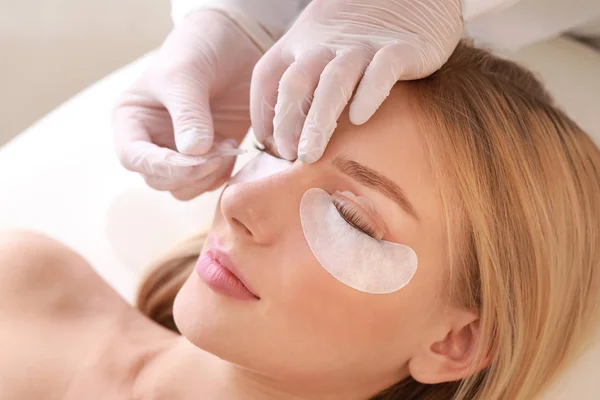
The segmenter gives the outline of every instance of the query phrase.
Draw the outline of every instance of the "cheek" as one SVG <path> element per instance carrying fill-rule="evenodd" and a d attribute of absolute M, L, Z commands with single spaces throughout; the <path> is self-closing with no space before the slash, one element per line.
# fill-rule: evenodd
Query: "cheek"
<path fill-rule="evenodd" d="M 321 267 L 306 245 L 302 252 L 303 256 L 296 259 L 294 281 L 288 281 L 285 288 L 268 314 L 280 327 L 280 332 L 285 332 L 286 341 L 296 347 L 300 343 L 300 352 L 312 355 L 313 360 L 340 360 L 350 365 L 357 363 L 380 363 L 381 367 L 392 365 L 410 354 L 410 350 L 419 345 L 420 336 L 416 333 L 426 329 L 428 319 L 424 318 L 423 312 L 427 311 L 420 300 L 428 296 L 422 285 L 410 285 L 400 291 L 390 294 L 376 295 L 360 292 L 341 283 Z"/>
<path fill-rule="evenodd" d="M 276 288 L 267 314 L 278 327 L 273 330 L 285 332 L 286 341 L 306 344 L 309 348 L 306 352 L 320 358 L 342 359 L 350 363 L 371 360 L 375 362 L 382 357 L 390 358 L 389 351 L 390 347 L 394 347 L 401 351 L 415 345 L 417 337 L 409 338 L 415 328 L 422 329 L 422 323 L 419 319 L 422 310 L 419 306 L 420 292 L 427 288 L 418 285 L 412 288 L 412 283 L 400 290 L 387 294 L 372 294 L 357 290 L 342 282 L 323 266 L 312 252 L 301 228 L 281 241 L 282 247 L 275 252 L 278 258 L 278 264 L 282 266 L 277 276 L 264 277 L 272 282 L 269 286 Z M 344 255 L 340 254 L 339 260 L 343 259 Z"/>

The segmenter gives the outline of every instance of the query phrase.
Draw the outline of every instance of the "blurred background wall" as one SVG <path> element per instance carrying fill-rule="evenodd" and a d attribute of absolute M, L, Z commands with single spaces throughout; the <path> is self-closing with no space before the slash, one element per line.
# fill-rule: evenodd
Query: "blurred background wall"
<path fill-rule="evenodd" d="M 171 27 L 169 0 L 0 0 L 0 146 L 58 105 L 82 89 L 116 69 L 159 46 Z"/>

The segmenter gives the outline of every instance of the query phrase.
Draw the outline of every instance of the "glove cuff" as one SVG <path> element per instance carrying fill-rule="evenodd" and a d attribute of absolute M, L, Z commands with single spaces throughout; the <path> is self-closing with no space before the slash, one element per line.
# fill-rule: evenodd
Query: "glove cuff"
<path fill-rule="evenodd" d="M 246 20 L 245 26 L 251 21 L 261 26 L 266 33 L 270 36 L 272 40 L 276 40 L 283 35 L 291 23 L 302 10 L 308 0 L 255 0 L 251 1 L 245 0 L 171 0 L 171 13 L 173 21 L 177 25 L 191 12 L 200 9 L 217 9 L 222 11 L 231 16 L 234 15 L 237 22 L 239 18 Z M 254 34 L 254 32 L 249 32 L 249 34 Z"/>
<path fill-rule="evenodd" d="M 514 5 L 522 0 L 461 0 L 463 16 L 464 21 L 472 21 L 487 15 L 499 12 Z"/>

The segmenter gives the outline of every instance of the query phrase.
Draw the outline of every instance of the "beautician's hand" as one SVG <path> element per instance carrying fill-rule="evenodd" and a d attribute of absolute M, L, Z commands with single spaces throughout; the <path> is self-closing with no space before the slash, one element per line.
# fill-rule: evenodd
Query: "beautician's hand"
<path fill-rule="evenodd" d="M 231 18 L 220 11 L 202 9 L 189 14 L 170 34 L 147 71 L 121 98 L 114 114 L 117 148 L 120 160 L 127 169 L 140 173 L 152 188 L 169 191 L 178 199 L 187 200 L 220 186 L 230 175 L 235 160 L 236 148 L 250 128 L 249 91 L 252 69 L 263 52 Z"/>
<path fill-rule="evenodd" d="M 313 0 L 289 31 L 264 56 L 254 70 L 251 95 L 251 113 L 253 126 L 259 142 L 273 141 L 282 157 L 292 160 L 297 157 L 303 162 L 314 162 L 320 158 L 336 126 L 336 122 L 357 87 L 349 112 L 351 123 L 361 124 L 367 121 L 379 107 L 397 81 L 421 78 L 433 73 L 445 63 L 457 44 L 463 31 L 460 0 Z"/>

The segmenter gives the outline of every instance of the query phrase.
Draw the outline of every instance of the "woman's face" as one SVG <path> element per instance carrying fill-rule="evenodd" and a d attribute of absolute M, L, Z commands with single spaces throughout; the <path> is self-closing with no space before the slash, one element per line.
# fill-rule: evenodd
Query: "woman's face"
<path fill-rule="evenodd" d="M 317 163 L 306 165 L 298 161 L 271 175 L 255 180 L 230 184 L 222 194 L 205 249 L 213 246 L 226 253 L 243 281 L 260 299 L 226 295 L 210 286 L 194 270 L 175 301 L 175 319 L 183 335 L 200 347 L 230 361 L 261 372 L 298 382 L 322 379 L 328 382 L 363 382 L 382 388 L 408 375 L 410 361 L 430 352 L 433 344 L 443 341 L 452 329 L 458 311 L 449 303 L 447 295 L 448 275 L 447 241 L 441 206 L 420 132 L 411 113 L 408 96 L 403 96 L 401 87 L 396 89 L 370 122 L 361 126 L 353 126 L 343 115 L 324 156 Z M 388 294 L 370 294 L 346 286 L 325 270 L 307 244 L 300 217 L 300 206 L 303 195 L 311 188 L 320 188 L 329 193 L 346 190 L 369 199 L 386 226 L 384 240 L 410 246 L 418 256 L 418 266 L 412 279 L 404 288 Z M 389 189 L 366 183 L 342 168 L 341 160 L 385 177 L 401 190 L 409 206 L 401 204 L 389 194 Z M 261 154 L 253 162 L 261 162 L 272 156 Z"/>

